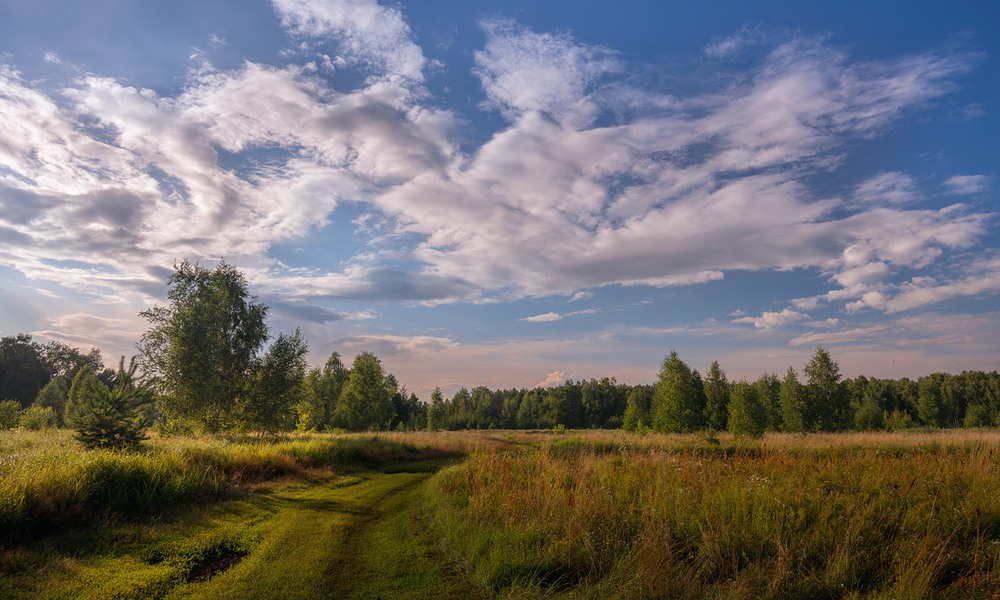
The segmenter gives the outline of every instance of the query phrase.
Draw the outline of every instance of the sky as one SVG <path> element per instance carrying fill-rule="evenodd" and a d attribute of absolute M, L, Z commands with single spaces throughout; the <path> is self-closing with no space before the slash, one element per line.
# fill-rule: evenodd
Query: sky
<path fill-rule="evenodd" d="M 829 350 L 845 376 L 914 377 L 935 372 L 1000 369 L 1000 226 L 997 213 L 1000 137 L 1000 5 L 992 1 L 880 1 L 442 0 L 392 3 L 373 0 L 177 0 L 171 2 L 0 0 L 0 336 L 22 333 L 102 352 L 109 363 L 132 353 L 147 324 L 138 313 L 164 302 L 172 266 L 186 259 L 210 267 L 224 260 L 245 272 L 252 293 L 268 306 L 272 335 L 301 328 L 315 366 L 336 350 L 349 362 L 361 350 L 373 351 L 409 390 L 426 399 L 431 389 L 528 387 L 608 375 L 626 383 L 651 383 L 670 350 L 702 372 L 717 359 L 731 380 L 802 367 L 820 344 Z"/>

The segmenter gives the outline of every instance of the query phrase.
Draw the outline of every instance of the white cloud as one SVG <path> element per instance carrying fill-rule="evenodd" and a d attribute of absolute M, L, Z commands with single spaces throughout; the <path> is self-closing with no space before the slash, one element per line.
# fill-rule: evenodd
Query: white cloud
<path fill-rule="evenodd" d="M 969 195 L 982 193 L 989 190 L 991 183 L 991 178 L 983 175 L 956 175 L 948 179 L 945 183 L 951 193 L 962 195 Z"/>
<path fill-rule="evenodd" d="M 578 44 L 567 34 L 535 33 L 509 20 L 496 19 L 482 22 L 487 38 L 485 50 L 475 53 L 476 69 L 491 104 L 512 118 L 524 111 L 544 111 L 561 120 L 569 113 L 586 121 L 588 108 L 582 104 L 591 86 L 604 75 L 618 70 L 619 66 L 612 52 L 603 48 Z"/>
<path fill-rule="evenodd" d="M 548 374 L 542 381 L 535 384 L 533 387 L 540 388 L 544 388 L 553 387 L 561 385 L 571 378 L 571 375 L 567 372 L 563 370 L 559 370 Z"/>
<path fill-rule="evenodd" d="M 557 313 L 550 312 L 542 314 L 524 318 L 520 319 L 521 321 L 532 322 L 552 322 L 562 320 L 563 316 Z"/>
<path fill-rule="evenodd" d="M 768 32 L 762 26 L 744 26 L 734 34 L 714 40 L 704 49 L 704 53 L 710 58 L 719 59 L 732 57 L 741 54 L 748 48 L 763 43 L 769 36 Z"/>
<path fill-rule="evenodd" d="M 551 312 L 520 319 L 521 321 L 530 322 L 550 322 L 559 321 L 564 318 L 582 315 L 595 314 L 599 312 L 597 309 L 584 309 L 582 310 L 572 311 L 562 314 Z"/>
<path fill-rule="evenodd" d="M 252 271 L 262 289 L 305 303 L 318 300 L 493 301 L 558 294 L 581 299 L 580 290 L 612 285 L 684 286 L 722 279 L 727 271 L 806 268 L 820 270 L 836 288 L 826 295 L 792 301 L 797 311 L 835 301 L 894 310 L 994 287 L 985 273 L 942 284 L 915 284 L 893 296 L 892 279 L 902 268 L 923 269 L 954 249 L 972 249 L 986 233 L 989 217 L 961 205 L 933 211 L 915 208 L 915 180 L 903 173 L 886 173 L 857 186 L 857 198 L 876 198 L 863 204 L 824 197 L 810 186 L 810 175 L 836 168 L 850 145 L 887 127 L 907 109 L 948 92 L 951 79 L 969 69 L 967 57 L 931 53 L 888 62 L 856 62 L 817 39 L 801 38 L 778 47 L 734 86 L 703 95 L 670 98 L 630 86 L 621 57 L 563 34 L 536 33 L 507 21 L 487 21 L 487 45 L 475 60 L 488 99 L 512 120 L 470 155 L 459 152 L 460 117 L 435 105 L 417 85 L 426 62 L 398 8 L 369 1 L 274 0 L 285 25 L 301 35 L 340 41 L 343 67 L 366 65 L 379 73 L 349 93 L 336 90 L 309 65 L 274 67 L 249 62 L 235 70 L 194 72 L 181 93 L 169 96 L 93 75 L 73 84 L 56 99 L 5 66 L 0 71 L 0 156 L 0 265 L 115 303 L 144 303 L 163 288 L 163 270 L 179 258 L 229 260 Z M 344 202 L 361 203 L 377 225 L 359 236 L 396 236 L 394 253 L 372 250 L 324 269 L 291 271 L 268 257 L 273 244 L 322 231 Z M 765 329 L 800 313 L 788 309 L 743 320 Z M 951 179 L 952 189 L 969 189 L 980 180 Z M 93 265 L 90 269 L 61 268 L 67 259 Z"/>
<path fill-rule="evenodd" d="M 530 323 L 550 323 L 554 321 L 562 321 L 563 316 L 558 313 L 550 313 L 552 312 L 530 317 L 526 317 L 520 320 Z"/>
<path fill-rule="evenodd" d="M 280 16 L 284 25 L 299 35 L 334 41 L 346 58 L 372 67 L 378 74 L 418 82 L 423 81 L 423 70 L 427 62 L 420 48 L 413 42 L 411 29 L 398 8 L 379 4 L 376 0 L 272 0 L 272 4 Z"/>
<path fill-rule="evenodd" d="M 785 309 L 779 312 L 765 311 L 758 317 L 743 317 L 732 320 L 733 323 L 744 323 L 751 324 L 755 327 L 761 329 L 771 329 L 802 320 L 808 319 L 809 315 L 788 309 Z"/>
<path fill-rule="evenodd" d="M 901 205 L 911 203 L 921 198 L 915 180 L 908 175 L 896 172 L 886 172 L 873 177 L 863 182 L 855 189 L 854 196 L 855 200 L 864 204 L 878 205 L 882 204 L 889 205 Z"/>
<path fill-rule="evenodd" d="M 869 327 L 849 329 L 835 332 L 823 332 L 809 333 L 798 336 L 789 341 L 789 346 L 795 346 L 808 345 L 812 346 L 819 345 L 830 345 L 869 339 L 875 336 L 880 336 L 890 327 L 883 325 Z"/>
<path fill-rule="evenodd" d="M 337 346 L 343 348 L 345 352 L 356 354 L 362 351 L 371 351 L 381 358 L 393 358 L 401 356 L 415 356 L 432 355 L 458 348 L 460 344 L 448 337 L 421 336 L 380 335 L 357 335 L 339 338 Z"/>

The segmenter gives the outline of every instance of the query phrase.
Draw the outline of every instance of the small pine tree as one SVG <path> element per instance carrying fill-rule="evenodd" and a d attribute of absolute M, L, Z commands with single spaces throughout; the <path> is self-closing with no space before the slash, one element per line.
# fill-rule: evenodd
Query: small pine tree
<path fill-rule="evenodd" d="M 114 388 L 110 389 L 102 384 L 88 386 L 80 398 L 80 404 L 77 408 L 73 425 L 76 430 L 75 438 L 88 448 L 106 448 L 122 450 L 133 449 L 145 438 L 146 422 L 138 410 L 144 405 L 150 402 L 153 396 L 153 389 L 149 382 L 137 382 L 135 371 L 137 367 L 134 356 L 126 369 L 123 356 L 119 365 Z"/>

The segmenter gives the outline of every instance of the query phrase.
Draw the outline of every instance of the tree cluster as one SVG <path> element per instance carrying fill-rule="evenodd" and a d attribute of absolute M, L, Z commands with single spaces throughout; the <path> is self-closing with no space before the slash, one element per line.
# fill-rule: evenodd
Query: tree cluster
<path fill-rule="evenodd" d="M 665 357 L 655 385 L 625 385 L 612 378 L 571 381 L 548 388 L 492 390 L 483 386 L 459 389 L 449 400 L 438 387 L 426 403 L 407 391 L 372 352 L 360 352 L 349 369 L 335 351 L 320 370 L 306 364 L 307 343 L 299 332 L 278 335 L 268 347 L 267 306 L 250 294 L 243 273 L 224 262 L 212 270 L 186 261 L 177 265 L 168 283 L 168 306 L 156 306 L 140 314 L 151 323 L 139 344 L 139 363 L 121 361 L 117 371 L 104 369 L 98 349 L 85 354 L 56 341 L 41 345 L 25 334 L 0 338 L 0 428 L 64 426 L 76 427 L 80 439 L 89 446 L 130 447 L 139 443 L 148 424 L 156 420 L 165 431 L 251 432 L 412 429 L 450 429 L 623 428 L 630 431 L 686 432 L 728 430 L 741 435 L 758 436 L 767 431 L 799 432 L 1000 425 L 1000 374 L 974 371 L 954 375 L 938 373 L 916 379 L 844 378 L 828 350 L 819 346 L 800 374 L 790 366 L 783 377 L 768 373 L 753 381 L 729 381 L 719 363 L 714 361 L 704 376 L 684 362 L 675 350 Z"/>

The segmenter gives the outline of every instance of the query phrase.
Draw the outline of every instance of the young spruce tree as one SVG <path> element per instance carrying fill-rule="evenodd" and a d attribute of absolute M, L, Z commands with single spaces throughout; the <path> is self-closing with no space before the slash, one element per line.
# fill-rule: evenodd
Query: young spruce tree
<path fill-rule="evenodd" d="M 146 423 L 140 412 L 141 408 L 153 400 L 153 389 L 149 382 L 139 381 L 136 376 L 137 365 L 134 356 L 126 369 L 123 356 L 119 364 L 114 387 L 110 389 L 100 382 L 87 388 L 80 398 L 80 403 L 74 416 L 72 425 L 76 431 L 75 438 L 88 448 L 106 448 L 122 450 L 134 449 L 145 439 Z"/>

